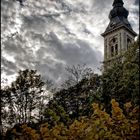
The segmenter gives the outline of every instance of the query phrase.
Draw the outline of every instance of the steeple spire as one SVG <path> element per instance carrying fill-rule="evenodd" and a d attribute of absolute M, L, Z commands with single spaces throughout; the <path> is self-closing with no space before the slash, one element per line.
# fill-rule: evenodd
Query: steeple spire
<path fill-rule="evenodd" d="M 129 49 L 131 43 L 134 42 L 135 36 L 137 36 L 137 35 L 133 30 L 128 20 L 128 16 L 129 12 L 128 11 L 123 5 L 124 5 L 123 0 L 112 0 L 113 2 L 112 6 L 113 6 L 112 10 L 110 11 L 109 16 L 110 21 L 109 24 L 106 29 L 104 33 L 100 34 L 104 37 L 104 68 L 105 72 L 115 61 L 115 63 L 119 61 L 122 62 L 124 61 L 124 57 L 121 55 Z"/>
<path fill-rule="evenodd" d="M 113 8 L 110 12 L 109 19 L 110 17 L 110 20 L 113 18 L 117 17 L 122 19 L 122 17 L 123 17 L 127 19 L 129 12 L 123 7 L 123 3 L 124 4 L 122 0 L 114 0 L 113 4 Z"/>
<path fill-rule="evenodd" d="M 113 7 L 113 8 L 110 12 L 109 16 L 110 22 L 104 33 L 105 35 L 107 32 L 111 32 L 110 31 L 115 29 L 121 26 L 125 26 L 126 27 L 130 29 L 128 30 L 133 30 L 127 18 L 128 18 L 129 13 L 127 9 L 125 9 L 123 0 L 114 0 L 112 5 Z"/>
<path fill-rule="evenodd" d="M 123 4 L 124 4 L 122 0 L 114 0 L 113 5 L 115 7 L 119 6 L 123 6 Z"/>

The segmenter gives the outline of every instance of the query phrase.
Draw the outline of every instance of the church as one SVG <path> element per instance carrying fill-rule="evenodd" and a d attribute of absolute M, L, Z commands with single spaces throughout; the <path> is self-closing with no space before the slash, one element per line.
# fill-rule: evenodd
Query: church
<path fill-rule="evenodd" d="M 122 54 L 128 50 L 131 43 L 135 41 L 134 40 L 137 35 L 135 31 L 132 28 L 128 20 L 128 16 L 129 14 L 128 10 L 124 8 L 124 4 L 123 0 L 114 0 L 113 5 L 112 4 L 113 8 L 110 12 L 109 15 L 110 22 L 106 29 L 104 33 L 100 34 L 104 37 L 104 70 L 106 70 L 112 63 L 113 62 L 117 60 L 122 60 Z"/>

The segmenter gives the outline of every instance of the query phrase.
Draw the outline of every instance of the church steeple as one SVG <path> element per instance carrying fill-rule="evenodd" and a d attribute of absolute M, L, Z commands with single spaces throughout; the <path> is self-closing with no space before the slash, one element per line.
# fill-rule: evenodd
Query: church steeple
<path fill-rule="evenodd" d="M 122 0 L 114 0 L 113 5 L 114 7 L 119 6 L 123 6 L 123 4 L 124 4 Z"/>
<path fill-rule="evenodd" d="M 121 19 L 123 23 L 123 19 L 124 17 L 126 21 L 129 13 L 123 6 L 123 4 L 124 4 L 122 0 L 114 0 L 113 4 L 113 8 L 110 12 L 109 16 L 110 20 L 111 20 L 116 17 L 121 18 L 120 21 Z"/>
<path fill-rule="evenodd" d="M 106 64 L 106 66 L 110 65 L 110 63 L 118 58 L 124 52 L 128 50 L 130 43 L 132 43 L 133 42 L 136 35 L 137 35 L 133 30 L 128 20 L 128 16 L 129 14 L 128 10 L 125 9 L 123 5 L 125 5 L 124 4 L 123 0 L 114 0 L 113 5 L 112 3 L 113 9 L 110 11 L 109 16 L 110 21 L 105 31 L 102 35 L 104 38 L 104 61 Z"/>
<path fill-rule="evenodd" d="M 124 26 L 126 27 L 133 32 L 132 28 L 127 18 L 128 18 L 129 13 L 128 10 L 126 10 L 123 6 L 124 4 L 122 0 L 114 0 L 112 7 L 113 5 L 113 9 L 110 11 L 109 16 L 110 22 L 103 35 L 116 28 L 120 26 Z"/>

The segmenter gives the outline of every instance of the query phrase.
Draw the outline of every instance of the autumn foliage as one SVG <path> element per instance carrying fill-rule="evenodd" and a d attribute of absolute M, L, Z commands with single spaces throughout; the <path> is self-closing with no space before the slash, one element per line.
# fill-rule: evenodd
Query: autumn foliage
<path fill-rule="evenodd" d="M 94 112 L 90 118 L 83 117 L 78 120 L 75 120 L 70 126 L 66 126 L 65 127 L 63 123 L 58 124 L 51 128 L 49 127 L 48 123 L 40 124 L 39 129 L 34 129 L 30 127 L 26 124 L 20 125 L 18 129 L 15 128 L 10 131 L 10 135 L 12 138 L 12 140 L 102 140 L 122 140 L 138 140 L 139 138 L 139 127 L 138 122 L 139 108 L 138 106 L 134 107 L 132 106 L 131 102 L 126 103 L 124 106 L 125 110 L 124 111 L 119 107 L 119 103 L 114 100 L 116 99 L 112 99 L 111 101 L 112 107 L 112 111 L 111 115 L 107 113 L 106 112 L 103 107 L 104 106 L 99 106 L 99 104 L 93 103 L 92 107 L 93 107 Z"/>
<path fill-rule="evenodd" d="M 137 40 L 124 55 L 125 59 L 123 63 L 115 63 L 105 72 L 101 76 L 90 72 L 88 68 L 86 72 L 86 78 L 85 75 L 85 71 L 81 73 L 81 67 L 77 69 L 74 66 L 74 71 L 70 68 L 70 72 L 74 73 L 73 80 L 76 78 L 76 82 L 69 84 L 66 88 L 56 91 L 47 89 L 51 85 L 42 81 L 41 77 L 36 70 L 28 70 L 20 71 L 16 80 L 8 87 L 1 90 L 1 111 L 2 113 L 0 122 L 2 127 L 1 132 L 3 136 L 2 140 L 139 140 L 139 102 L 140 104 L 139 95 L 139 58 L 137 52 L 139 48 L 139 40 Z M 67 82 L 67 84 L 71 81 L 71 77 Z M 77 79 L 77 71 L 78 72 L 78 78 Z"/>

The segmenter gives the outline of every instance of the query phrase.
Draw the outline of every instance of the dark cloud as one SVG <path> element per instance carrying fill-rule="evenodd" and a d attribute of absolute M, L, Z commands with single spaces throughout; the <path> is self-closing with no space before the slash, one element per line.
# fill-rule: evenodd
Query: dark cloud
<path fill-rule="evenodd" d="M 135 4 L 138 5 L 139 5 L 139 0 L 135 0 Z"/>
<path fill-rule="evenodd" d="M 93 7 L 94 9 L 94 6 L 98 12 L 101 12 L 103 10 L 108 9 L 109 8 L 110 10 L 111 5 L 112 7 L 113 1 L 111 0 L 103 0 L 105 1 L 101 0 L 94 0 Z M 97 6 L 95 6 L 95 5 L 96 5 Z"/>
<path fill-rule="evenodd" d="M 71 64 L 75 65 L 79 63 L 86 63 L 92 65 L 90 64 L 95 64 L 96 67 L 97 62 L 98 64 L 96 56 L 97 51 L 95 51 L 90 47 L 88 43 L 81 40 L 76 40 L 76 42 L 74 43 L 66 43 L 62 44 L 60 40 L 59 40 L 55 34 L 52 34 L 54 41 L 54 43 L 53 41 L 55 48 L 54 46 L 55 50 L 53 49 L 55 52 L 56 57 L 67 62 L 67 64 L 73 65 Z"/>
<path fill-rule="evenodd" d="M 3 71 L 7 73 L 7 75 L 8 75 L 12 74 L 10 73 L 15 74 L 13 73 L 17 71 L 17 67 L 16 64 L 12 63 L 12 62 L 7 60 L 3 57 L 1 57 L 1 61 L 2 71 L 3 73 Z"/>
<path fill-rule="evenodd" d="M 2 39 L 2 67 L 3 71 L 7 75 L 11 75 L 15 73 L 20 69 L 37 69 L 44 78 L 49 78 L 48 77 L 56 82 L 60 82 L 65 76 L 65 69 L 66 65 L 72 66 L 73 65 L 86 63 L 90 67 L 94 68 L 94 71 L 99 72 L 98 68 L 99 68 L 103 59 L 103 38 L 99 35 L 104 31 L 107 26 L 109 22 L 108 15 L 112 7 L 113 0 L 88 0 L 84 1 L 80 0 L 75 1 L 71 0 L 43 0 L 37 1 L 29 0 L 24 2 L 24 7 L 21 8 L 18 3 L 8 0 L 2 0 L 1 3 L 2 21 L 1 27 L 2 33 L 1 37 Z M 138 9 L 134 8 L 134 4 L 137 5 L 138 1 L 134 1 L 132 4 L 129 0 L 125 0 L 125 5 L 128 10 L 130 9 L 130 20 L 134 29 L 138 28 L 138 24 L 137 18 L 135 18 L 138 14 Z"/>
<path fill-rule="evenodd" d="M 26 55 L 26 50 L 24 47 L 23 49 L 22 42 L 17 41 L 19 42 L 14 41 L 17 39 L 9 39 L 9 40 L 4 42 L 3 45 L 5 46 L 4 50 L 7 51 L 8 54 L 17 55 L 15 54 L 22 55 L 22 54 Z"/>
<path fill-rule="evenodd" d="M 40 33 L 44 31 L 43 30 L 47 27 L 45 27 L 46 22 L 45 21 L 42 17 L 34 16 L 36 15 L 33 15 L 29 16 L 23 16 L 23 22 L 24 20 L 23 25 L 23 27 L 21 28 L 28 30 L 32 30 L 40 32 Z"/>

